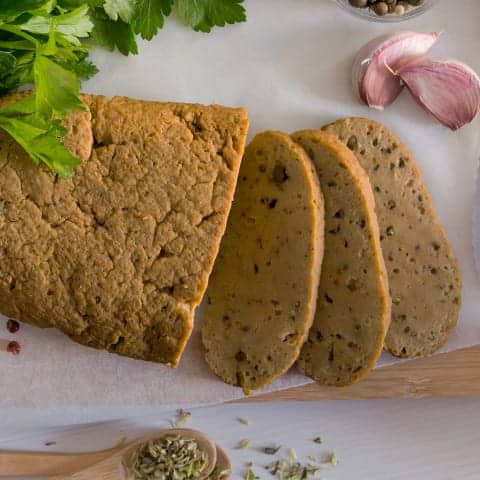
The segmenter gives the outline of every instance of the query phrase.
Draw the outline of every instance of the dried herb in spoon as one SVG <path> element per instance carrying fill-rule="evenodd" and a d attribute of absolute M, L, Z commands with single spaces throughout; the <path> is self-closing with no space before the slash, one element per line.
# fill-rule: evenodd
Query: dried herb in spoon
<path fill-rule="evenodd" d="M 199 445 L 195 439 L 178 436 L 166 436 L 146 443 L 137 448 L 128 461 L 124 462 L 124 467 L 132 479 L 139 480 L 184 480 L 195 479 L 200 477 L 209 463 L 209 459 L 207 453 L 201 449 Z"/>

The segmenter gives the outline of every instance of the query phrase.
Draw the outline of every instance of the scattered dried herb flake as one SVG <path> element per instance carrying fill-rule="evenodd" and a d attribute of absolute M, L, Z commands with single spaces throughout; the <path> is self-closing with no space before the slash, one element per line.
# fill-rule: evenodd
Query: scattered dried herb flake
<path fill-rule="evenodd" d="M 183 424 L 189 421 L 190 420 L 192 415 L 191 412 L 182 409 L 178 409 L 176 413 L 177 414 L 175 419 L 171 421 L 170 422 L 171 427 L 174 428 L 178 428 Z"/>
<path fill-rule="evenodd" d="M 330 452 L 326 457 L 324 456 L 320 457 L 308 456 L 307 458 L 314 464 L 320 467 L 321 468 L 336 466 L 338 463 L 338 458 L 335 452 Z"/>
<path fill-rule="evenodd" d="M 250 446 L 251 442 L 251 440 L 249 439 L 241 439 L 243 440 L 239 441 L 235 447 L 235 449 L 240 450 L 245 449 Z"/>
<path fill-rule="evenodd" d="M 248 466 L 247 467 L 243 478 L 245 479 L 243 480 L 256 480 L 260 478 L 253 472 L 252 465 L 251 463 L 246 465 Z"/>
<path fill-rule="evenodd" d="M 280 480 L 306 480 L 316 476 L 326 468 L 336 466 L 338 462 L 338 460 L 335 453 L 329 454 L 327 458 L 320 459 L 311 456 L 306 458 L 310 461 L 304 463 L 300 462 L 297 458 L 292 449 L 290 449 L 288 457 L 276 461 L 266 466 L 267 471 Z"/>
<path fill-rule="evenodd" d="M 281 446 L 267 446 L 262 449 L 263 453 L 267 454 L 268 455 L 275 455 L 281 448 Z"/>

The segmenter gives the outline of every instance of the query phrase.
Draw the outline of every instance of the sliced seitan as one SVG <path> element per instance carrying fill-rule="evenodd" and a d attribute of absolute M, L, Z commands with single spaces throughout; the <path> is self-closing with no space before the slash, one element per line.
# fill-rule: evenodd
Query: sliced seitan
<path fill-rule="evenodd" d="M 283 373 L 295 362 L 313 320 L 323 251 L 323 202 L 314 168 L 304 151 L 286 135 L 278 132 L 265 132 L 256 136 L 247 148 L 241 168 L 238 185 L 227 229 L 206 295 L 207 301 L 202 330 L 207 362 L 215 373 L 227 383 L 242 387 L 246 393 L 266 385 Z"/>
<path fill-rule="evenodd" d="M 434 352 L 444 344 L 457 322 L 461 300 L 461 277 L 460 268 L 444 230 L 437 217 L 428 191 L 422 180 L 421 174 L 410 151 L 385 127 L 371 120 L 359 118 L 347 118 L 326 126 L 325 130 L 334 134 L 352 150 L 369 176 L 373 187 L 381 232 L 382 247 L 388 271 L 392 300 L 392 321 L 386 340 L 386 349 L 396 356 L 405 357 L 422 357 Z"/>
<path fill-rule="evenodd" d="M 364 377 L 374 366 L 381 353 L 390 318 L 390 301 L 387 276 L 380 245 L 379 233 L 372 190 L 367 176 L 352 153 L 332 135 L 316 130 L 308 130 L 293 134 L 293 139 L 303 147 L 315 164 L 325 202 L 325 249 L 315 319 L 298 361 L 298 366 L 303 373 L 322 384 L 337 386 L 348 385 Z"/>
<path fill-rule="evenodd" d="M 56 327 L 81 344 L 137 358 L 177 365 L 192 330 L 194 309 L 201 300 L 223 235 L 233 196 L 248 126 L 245 110 L 222 107 L 137 101 L 125 98 L 106 99 L 100 96 L 84 96 L 89 112 L 77 113 L 67 122 L 69 147 L 86 160 L 70 180 L 61 180 L 45 168 L 36 166 L 10 137 L 0 131 L 0 313 L 42 327 Z M 7 97 L 1 103 L 11 102 L 14 97 Z"/>

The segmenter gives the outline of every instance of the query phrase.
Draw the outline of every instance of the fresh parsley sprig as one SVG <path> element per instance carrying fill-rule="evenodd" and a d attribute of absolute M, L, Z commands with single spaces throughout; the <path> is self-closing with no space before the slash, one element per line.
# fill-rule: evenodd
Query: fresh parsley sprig
<path fill-rule="evenodd" d="M 43 163 L 63 178 L 69 177 L 80 161 L 67 150 L 62 141 L 66 133 L 61 121 L 72 111 L 85 109 L 79 97 L 80 83 L 98 72 L 96 66 L 87 59 L 91 46 L 99 45 L 111 50 L 117 49 L 125 55 L 138 53 L 137 36 L 150 41 L 163 27 L 166 19 L 174 10 L 181 22 L 197 31 L 210 32 L 214 27 L 246 21 L 246 13 L 241 0 L 0 0 L 0 95 L 16 91 L 20 88 L 34 87 L 32 94 L 0 110 L 0 127 L 13 137 L 26 151 L 35 163 Z"/>
<path fill-rule="evenodd" d="M 60 121 L 73 110 L 80 110 L 85 108 L 79 97 L 80 80 L 96 72 L 95 67 L 87 61 L 88 47 L 82 44 L 82 40 L 88 38 L 93 28 L 88 12 L 88 6 L 82 5 L 72 10 L 66 9 L 53 1 L 27 0 L 18 0 L 11 2 L 0 0 L 0 58 L 4 58 L 0 65 L 0 92 L 8 93 L 26 85 L 35 85 L 35 93 L 0 110 L 0 127 L 12 136 L 26 151 L 35 163 L 43 163 L 62 177 L 70 176 L 74 167 L 80 164 L 80 160 L 73 156 L 61 142 L 66 132 Z"/>
<path fill-rule="evenodd" d="M 91 14 L 95 26 L 92 36 L 96 42 L 111 50 L 116 48 L 124 54 L 136 54 L 138 50 L 136 35 L 140 35 L 144 40 L 151 40 L 164 25 L 165 20 L 175 10 L 180 20 L 186 25 L 197 31 L 209 33 L 213 28 L 246 21 L 246 13 L 242 4 L 244 0 L 101 0 L 88 0 L 92 9 Z"/>

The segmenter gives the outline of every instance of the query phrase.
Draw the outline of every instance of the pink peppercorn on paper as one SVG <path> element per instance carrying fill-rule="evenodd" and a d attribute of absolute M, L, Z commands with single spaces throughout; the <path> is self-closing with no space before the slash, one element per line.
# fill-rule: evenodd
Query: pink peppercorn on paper
<path fill-rule="evenodd" d="M 461 264 L 464 282 L 462 309 L 458 326 L 443 351 L 449 351 L 480 343 L 480 280 L 475 274 L 471 232 L 476 171 L 480 152 L 480 126 L 478 121 L 455 133 L 439 125 L 417 106 L 405 91 L 386 112 L 370 110 L 358 103 L 351 86 L 350 68 L 355 52 L 365 42 L 396 27 L 389 24 L 370 23 L 350 16 L 330 1 L 294 0 L 247 0 L 248 23 L 215 30 L 211 35 L 191 32 L 174 20 L 150 43 L 140 41 L 140 55 L 127 57 L 98 50 L 91 53 L 101 73 L 83 86 L 85 91 L 113 96 L 118 95 L 165 101 L 213 103 L 248 107 L 251 120 L 250 136 L 264 129 L 279 129 L 287 132 L 320 126 L 337 118 L 352 115 L 370 117 L 383 123 L 394 131 L 414 153 Z M 196 330 L 178 369 L 172 370 L 161 365 L 134 360 L 79 346 L 57 331 L 37 329 L 24 324 L 16 334 L 8 334 L 2 318 L 0 322 L 0 418 L 8 415 L 9 408 L 144 406 L 213 403 L 230 400 L 244 395 L 239 389 L 225 385 L 210 372 L 204 361 L 198 329 L 202 316 L 199 310 Z M 419 31 L 445 31 L 433 51 L 436 55 L 459 58 L 480 72 L 480 30 L 478 26 L 480 7 L 478 0 L 462 0 L 462 9 L 455 8 L 452 2 L 441 2 L 430 12 L 399 27 Z M 294 370 L 272 384 L 267 390 L 282 389 L 308 383 L 307 379 Z M 17 339 L 23 347 L 18 357 L 5 352 L 6 340 Z M 384 354 L 378 366 L 390 364 L 398 360 Z"/>

